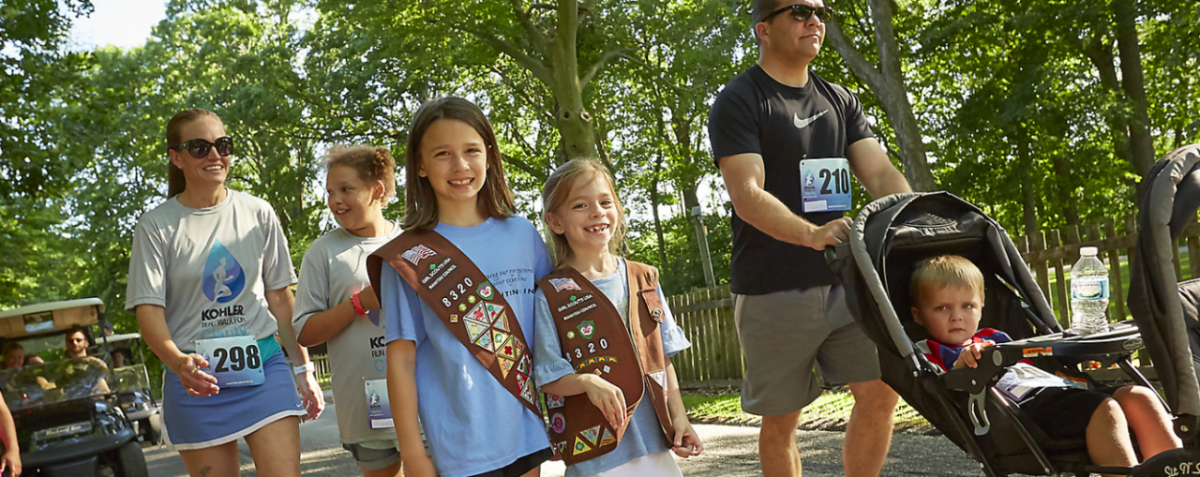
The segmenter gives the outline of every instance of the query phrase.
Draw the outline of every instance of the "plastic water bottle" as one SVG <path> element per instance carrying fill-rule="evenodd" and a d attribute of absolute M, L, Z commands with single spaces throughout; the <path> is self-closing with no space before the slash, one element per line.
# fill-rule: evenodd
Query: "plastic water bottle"
<path fill-rule="evenodd" d="M 1071 272 L 1071 330 L 1082 336 L 1108 331 L 1109 327 L 1106 315 L 1110 294 L 1108 273 L 1104 265 L 1097 257 L 1097 247 L 1081 247 L 1079 260 L 1074 265 Z"/>

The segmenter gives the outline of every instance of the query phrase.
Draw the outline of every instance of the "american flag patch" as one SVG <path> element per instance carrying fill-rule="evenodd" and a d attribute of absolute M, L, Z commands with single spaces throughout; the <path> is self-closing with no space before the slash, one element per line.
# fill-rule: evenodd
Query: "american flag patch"
<path fill-rule="evenodd" d="M 401 257 L 409 261 L 414 265 L 418 264 L 420 260 L 436 255 L 436 252 L 429 248 L 423 245 L 418 245 L 403 253 Z"/>
<path fill-rule="evenodd" d="M 572 278 L 552 278 L 548 280 L 555 288 L 556 292 L 561 292 L 565 290 L 572 290 L 581 291 L 581 289 Z"/>

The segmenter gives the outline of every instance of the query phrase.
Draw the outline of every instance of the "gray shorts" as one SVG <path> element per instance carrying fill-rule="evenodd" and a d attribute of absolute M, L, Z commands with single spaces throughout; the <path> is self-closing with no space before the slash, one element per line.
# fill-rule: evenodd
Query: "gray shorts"
<path fill-rule="evenodd" d="M 373 471 L 380 470 L 399 462 L 401 456 L 399 451 L 395 446 L 395 441 L 370 441 L 372 442 L 349 444 L 343 444 L 343 448 L 351 453 L 355 459 L 359 468 L 364 471 Z M 392 445 L 383 445 L 388 443 Z"/>
<path fill-rule="evenodd" d="M 742 408 L 749 413 L 765 416 L 784 415 L 801 409 L 819 397 L 822 388 L 813 364 L 826 384 L 844 384 L 875 380 L 881 376 L 876 347 L 854 321 L 845 303 L 844 290 L 840 287 L 821 286 L 800 290 L 790 290 L 761 295 L 734 295 L 734 317 L 746 366 L 741 395 Z"/>

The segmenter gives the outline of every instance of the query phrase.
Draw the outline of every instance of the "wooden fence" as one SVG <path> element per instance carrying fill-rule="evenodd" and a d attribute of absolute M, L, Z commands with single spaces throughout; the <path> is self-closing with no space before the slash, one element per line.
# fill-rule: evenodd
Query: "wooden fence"
<path fill-rule="evenodd" d="M 1135 218 L 1129 215 L 1119 222 L 1109 218 L 1102 223 L 1044 231 L 1032 237 L 1017 236 L 1012 239 L 1064 327 L 1069 327 L 1069 268 L 1078 260 L 1080 247 L 1095 246 L 1110 275 L 1110 320 L 1119 321 L 1128 318 L 1126 299 L 1129 286 L 1128 268 L 1136 240 Z M 672 360 L 680 381 L 687 383 L 734 383 L 741 379 L 744 365 L 734 324 L 730 289 L 728 285 L 699 289 L 669 297 L 669 304 L 677 321 L 692 344 L 691 348 L 680 353 Z M 1200 276 L 1200 225 L 1194 221 L 1185 228 L 1174 254 L 1174 267 L 1181 280 Z"/>
<path fill-rule="evenodd" d="M 328 356 L 323 354 L 321 355 L 314 355 L 310 356 L 310 359 L 314 365 L 315 369 L 314 374 L 317 380 L 318 384 L 324 388 L 331 386 L 331 371 Z"/>
<path fill-rule="evenodd" d="M 680 382 L 690 383 L 701 382 L 710 383 L 741 380 L 744 368 L 743 358 L 733 319 L 733 303 L 729 285 L 723 285 L 717 287 L 698 289 L 668 298 L 669 306 L 675 318 L 691 344 L 690 348 L 679 353 L 671 360 Z"/>

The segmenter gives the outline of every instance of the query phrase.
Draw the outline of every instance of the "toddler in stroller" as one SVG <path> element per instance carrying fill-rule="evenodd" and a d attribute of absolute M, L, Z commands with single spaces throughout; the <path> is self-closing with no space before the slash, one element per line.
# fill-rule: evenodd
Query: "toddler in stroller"
<path fill-rule="evenodd" d="M 1044 429 L 1050 437 L 1061 438 L 1085 436 L 1088 453 L 1094 463 L 1105 466 L 1135 466 L 1137 459 L 1128 431 L 1132 427 L 1143 456 L 1150 457 L 1182 445 L 1171 429 L 1169 416 L 1153 390 L 1139 386 L 1124 386 L 1117 389 L 1089 390 L 1085 381 L 1045 372 L 1025 359 L 1009 367 L 995 386 Z M 978 329 L 984 305 L 984 276 L 970 261 L 958 255 L 944 255 L 922 260 L 917 264 L 910 283 L 913 320 L 927 331 L 931 338 L 916 343 L 917 349 L 943 371 L 965 367 L 976 368 L 984 347 L 1013 341 L 1004 331 L 988 328 Z"/>
<path fill-rule="evenodd" d="M 1078 369 L 1081 363 L 1095 361 L 1106 367 L 1116 364 L 1137 384 L 1150 388 L 1150 382 L 1131 364 L 1131 355 L 1144 346 L 1138 327 L 1128 322 L 1115 324 L 1110 332 L 1082 337 L 1063 332 L 1048 302 L 1005 230 L 979 209 L 949 193 L 896 194 L 876 200 L 862 209 L 854 223 L 849 242 L 826 254 L 839 281 L 845 287 L 848 306 L 861 328 L 877 345 L 883 380 L 933 425 L 979 463 L 985 475 L 992 477 L 1016 473 L 1042 475 L 1099 473 L 1144 476 L 1184 475 L 1200 468 L 1193 426 L 1185 426 L 1195 414 L 1170 405 L 1181 395 L 1200 394 L 1195 380 L 1176 382 L 1172 376 L 1158 375 L 1168 393 L 1165 410 L 1172 415 L 1170 423 L 1185 448 L 1162 452 L 1136 466 L 1108 466 L 1092 460 L 1085 441 L 1087 422 L 1081 424 L 1085 432 L 1063 438 L 1053 422 L 1042 422 L 1001 392 L 1000 379 L 1024 360 L 1051 375 L 1067 376 L 1070 382 L 1094 382 Z M 916 265 L 924 259 L 949 254 L 963 256 L 982 272 L 983 280 L 979 327 L 1003 330 L 1013 341 L 971 350 L 977 366 L 954 369 L 954 360 L 944 363 L 948 372 L 916 348 L 915 342 L 932 337 L 914 318 L 910 282 Z M 975 337 L 973 332 L 953 345 Z M 1089 423 L 1092 411 L 1083 411 Z"/>

